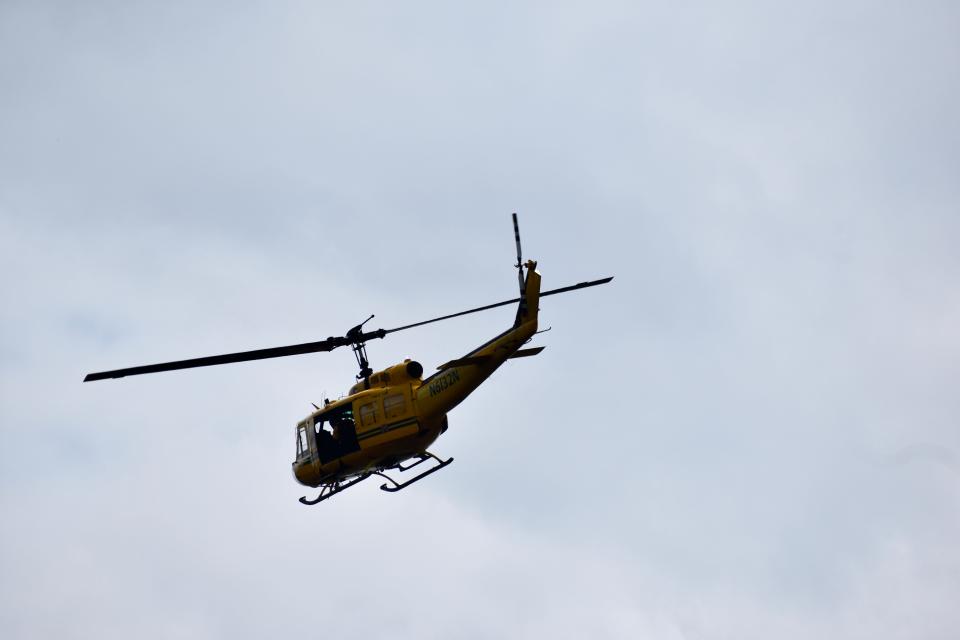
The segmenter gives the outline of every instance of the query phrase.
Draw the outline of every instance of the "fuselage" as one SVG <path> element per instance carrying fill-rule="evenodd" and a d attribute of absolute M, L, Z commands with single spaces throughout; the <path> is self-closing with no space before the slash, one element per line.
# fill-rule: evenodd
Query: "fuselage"
<path fill-rule="evenodd" d="M 464 356 L 441 365 L 436 373 L 426 379 L 422 379 L 423 368 L 419 363 L 408 360 L 371 375 L 368 380 L 355 384 L 347 397 L 327 404 L 297 424 L 297 456 L 293 464 L 294 475 L 301 484 L 316 486 L 337 482 L 350 477 L 387 468 L 424 452 L 447 427 L 447 413 L 459 404 L 508 359 L 515 356 L 537 330 L 540 275 L 530 267 L 514 325 Z"/>
<path fill-rule="evenodd" d="M 445 415 L 430 415 L 419 410 L 416 393 L 423 383 L 421 378 L 422 366 L 409 360 L 371 375 L 369 388 L 352 389 L 349 396 L 331 403 L 308 416 L 297 425 L 297 457 L 293 464 L 294 475 L 301 484 L 316 486 L 392 465 L 425 450 L 440 435 L 445 423 Z"/>

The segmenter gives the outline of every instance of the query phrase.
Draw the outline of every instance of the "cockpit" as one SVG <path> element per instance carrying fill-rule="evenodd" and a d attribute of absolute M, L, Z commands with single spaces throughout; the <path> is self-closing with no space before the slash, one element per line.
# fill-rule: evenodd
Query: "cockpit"
<path fill-rule="evenodd" d="M 322 465 L 359 449 L 352 403 L 348 402 L 335 408 L 322 412 L 298 424 L 297 431 L 297 461 L 316 455 Z"/>

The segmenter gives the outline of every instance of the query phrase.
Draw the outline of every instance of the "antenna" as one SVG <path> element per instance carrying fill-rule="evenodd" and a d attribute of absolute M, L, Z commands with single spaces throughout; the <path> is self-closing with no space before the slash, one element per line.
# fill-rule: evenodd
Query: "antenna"
<path fill-rule="evenodd" d="M 524 282 L 522 260 L 521 246 L 517 214 L 515 211 L 512 216 L 515 238 L 517 254 L 517 263 L 515 266 L 518 270 L 519 291 L 522 297 L 524 290 Z"/>

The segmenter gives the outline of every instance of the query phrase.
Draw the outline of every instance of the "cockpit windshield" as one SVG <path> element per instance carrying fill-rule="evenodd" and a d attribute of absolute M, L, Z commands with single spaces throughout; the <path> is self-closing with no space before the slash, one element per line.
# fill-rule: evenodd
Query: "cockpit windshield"
<path fill-rule="evenodd" d="M 308 422 L 301 422 L 297 428 L 297 458 L 308 456 L 310 451 L 308 439 Z"/>

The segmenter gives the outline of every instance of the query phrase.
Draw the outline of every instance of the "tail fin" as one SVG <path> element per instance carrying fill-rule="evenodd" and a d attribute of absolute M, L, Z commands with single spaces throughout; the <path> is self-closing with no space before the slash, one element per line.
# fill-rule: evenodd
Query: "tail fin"
<path fill-rule="evenodd" d="M 526 269 L 526 276 L 523 287 L 521 299 L 519 303 L 514 326 L 518 326 L 531 321 L 536 322 L 538 317 L 540 293 L 541 281 L 541 277 L 538 271 L 536 271 L 537 262 L 529 259 L 525 265 Z"/>

